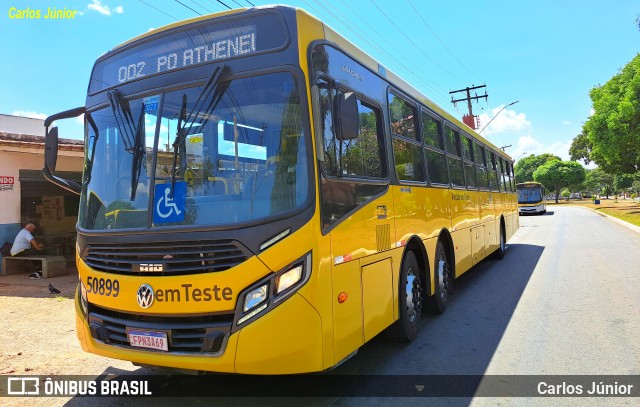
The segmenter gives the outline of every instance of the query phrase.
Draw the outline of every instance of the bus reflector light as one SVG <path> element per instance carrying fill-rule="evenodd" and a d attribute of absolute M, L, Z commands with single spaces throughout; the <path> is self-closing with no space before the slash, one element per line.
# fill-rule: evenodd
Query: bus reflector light
<path fill-rule="evenodd" d="M 348 294 L 345 292 L 341 292 L 338 296 L 338 302 L 341 304 L 345 302 L 348 298 Z"/>
<path fill-rule="evenodd" d="M 248 293 L 245 297 L 243 311 L 246 312 L 255 307 L 267 299 L 267 289 L 268 285 L 266 284 Z"/>
<path fill-rule="evenodd" d="M 276 293 L 278 294 L 282 292 L 295 284 L 301 280 L 302 276 L 302 265 L 299 265 L 281 274 L 277 279 L 277 289 Z"/>

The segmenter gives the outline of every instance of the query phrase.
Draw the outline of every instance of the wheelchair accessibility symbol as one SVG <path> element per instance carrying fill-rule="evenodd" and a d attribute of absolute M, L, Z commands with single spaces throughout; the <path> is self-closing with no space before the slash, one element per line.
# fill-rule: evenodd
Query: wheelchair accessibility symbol
<path fill-rule="evenodd" d="M 173 197 L 171 199 L 171 183 L 161 184 L 155 185 L 154 208 L 154 212 L 153 216 L 154 220 L 154 224 L 169 223 L 179 222 L 184 221 L 186 196 L 186 182 L 176 182 L 174 186 Z"/>

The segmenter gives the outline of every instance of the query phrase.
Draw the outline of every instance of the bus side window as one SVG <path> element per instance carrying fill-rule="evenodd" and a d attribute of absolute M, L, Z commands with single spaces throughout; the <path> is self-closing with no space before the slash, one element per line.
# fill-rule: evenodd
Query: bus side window
<path fill-rule="evenodd" d="M 476 165 L 476 172 L 478 180 L 478 187 L 485 189 L 489 189 L 489 183 L 485 159 L 485 149 L 476 142 L 474 142 L 474 153 Z"/>
<path fill-rule="evenodd" d="M 447 153 L 447 158 L 451 184 L 454 186 L 465 186 L 465 179 L 462 165 L 460 139 L 458 132 L 447 126 L 445 126 L 445 142 Z"/>
<path fill-rule="evenodd" d="M 389 94 L 389 108 L 395 168 L 398 179 L 409 181 L 425 181 L 423 161 L 422 147 L 416 131 L 416 118 L 417 120 L 416 108 L 404 100 L 390 92 Z"/>
<path fill-rule="evenodd" d="M 333 132 L 331 106 L 329 102 L 329 90 L 325 88 L 320 88 L 319 92 L 322 105 L 322 111 L 324 146 L 325 150 L 324 154 L 325 160 L 322 168 L 327 175 L 339 177 L 380 178 L 386 178 L 386 161 L 383 154 L 384 148 L 382 126 L 382 115 L 380 110 L 376 107 L 358 99 L 359 132 L 357 138 L 346 140 L 337 140 Z"/>
<path fill-rule="evenodd" d="M 463 159 L 464 165 L 464 169 L 467 186 L 472 189 L 476 189 L 478 186 L 476 173 L 473 160 L 473 143 L 471 139 L 465 135 L 461 136 L 462 141 Z"/>
<path fill-rule="evenodd" d="M 422 111 L 421 116 L 422 127 L 421 128 L 422 138 L 424 141 L 424 147 L 427 164 L 428 176 L 431 183 L 435 184 L 448 185 L 449 183 L 448 175 L 441 130 L 441 125 L 439 121 L 423 112 Z"/>

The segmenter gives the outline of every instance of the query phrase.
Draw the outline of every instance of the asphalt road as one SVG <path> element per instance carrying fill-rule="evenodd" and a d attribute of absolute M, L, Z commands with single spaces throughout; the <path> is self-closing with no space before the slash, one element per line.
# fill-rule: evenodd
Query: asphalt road
<path fill-rule="evenodd" d="M 510 241 L 505 259 L 484 261 L 456 281 L 456 293 L 445 314 L 424 316 L 418 338 L 410 344 L 391 343 L 380 335 L 368 343 L 351 359 L 337 368 L 318 377 L 322 381 L 328 376 L 355 375 L 343 397 L 294 398 L 284 401 L 279 398 L 218 398 L 216 405 L 309 405 L 325 406 L 426 405 L 636 405 L 638 399 L 516 398 L 457 397 L 449 398 L 400 397 L 349 397 L 355 395 L 381 395 L 376 390 L 384 391 L 385 384 L 402 390 L 403 381 L 409 390 L 405 396 L 413 396 L 417 385 L 427 384 L 425 392 L 432 390 L 421 375 L 602 375 L 640 375 L 640 234 L 587 209 L 574 207 L 551 207 L 546 215 L 521 217 L 521 228 Z M 274 383 L 275 387 L 297 389 L 285 377 Z M 75 398 L 67 405 L 85 405 L 88 399 Z M 472 388 L 480 392 L 487 383 L 474 383 Z M 132 399 L 118 399 L 119 404 L 131 404 Z M 246 379 L 246 388 L 251 389 L 253 379 Z M 141 368 L 137 373 L 144 374 L 150 371 Z M 107 406 L 115 401 L 102 399 Z M 204 405 L 207 401 L 191 399 Z M 134 403 L 146 404 L 143 398 Z"/>

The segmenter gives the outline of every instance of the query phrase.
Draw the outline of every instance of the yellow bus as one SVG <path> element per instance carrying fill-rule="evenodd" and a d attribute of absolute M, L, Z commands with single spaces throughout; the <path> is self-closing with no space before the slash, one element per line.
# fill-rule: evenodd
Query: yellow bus
<path fill-rule="evenodd" d="M 541 183 L 535 182 L 524 182 L 522 183 L 517 183 L 516 186 L 518 201 L 518 206 L 519 214 L 546 214 L 546 205 L 545 188 Z"/>
<path fill-rule="evenodd" d="M 258 374 L 276 374 L 324 371 L 351 357 L 367 341 L 384 331 L 395 340 L 410 341 L 416 337 L 422 314 L 427 307 L 443 313 L 453 293 L 454 280 L 493 252 L 500 259 L 518 226 L 513 163 L 510 157 L 447 113 L 323 23 L 302 10 L 281 5 L 230 11 L 192 19 L 148 32 L 115 48 L 95 61 L 84 106 L 48 117 L 44 175 L 51 181 L 81 195 L 77 231 L 77 265 L 80 281 L 76 298 L 77 335 L 84 351 L 145 365 L 159 365 L 192 370 Z M 82 185 L 55 176 L 58 131 L 51 122 L 85 114 L 85 165 Z"/>

